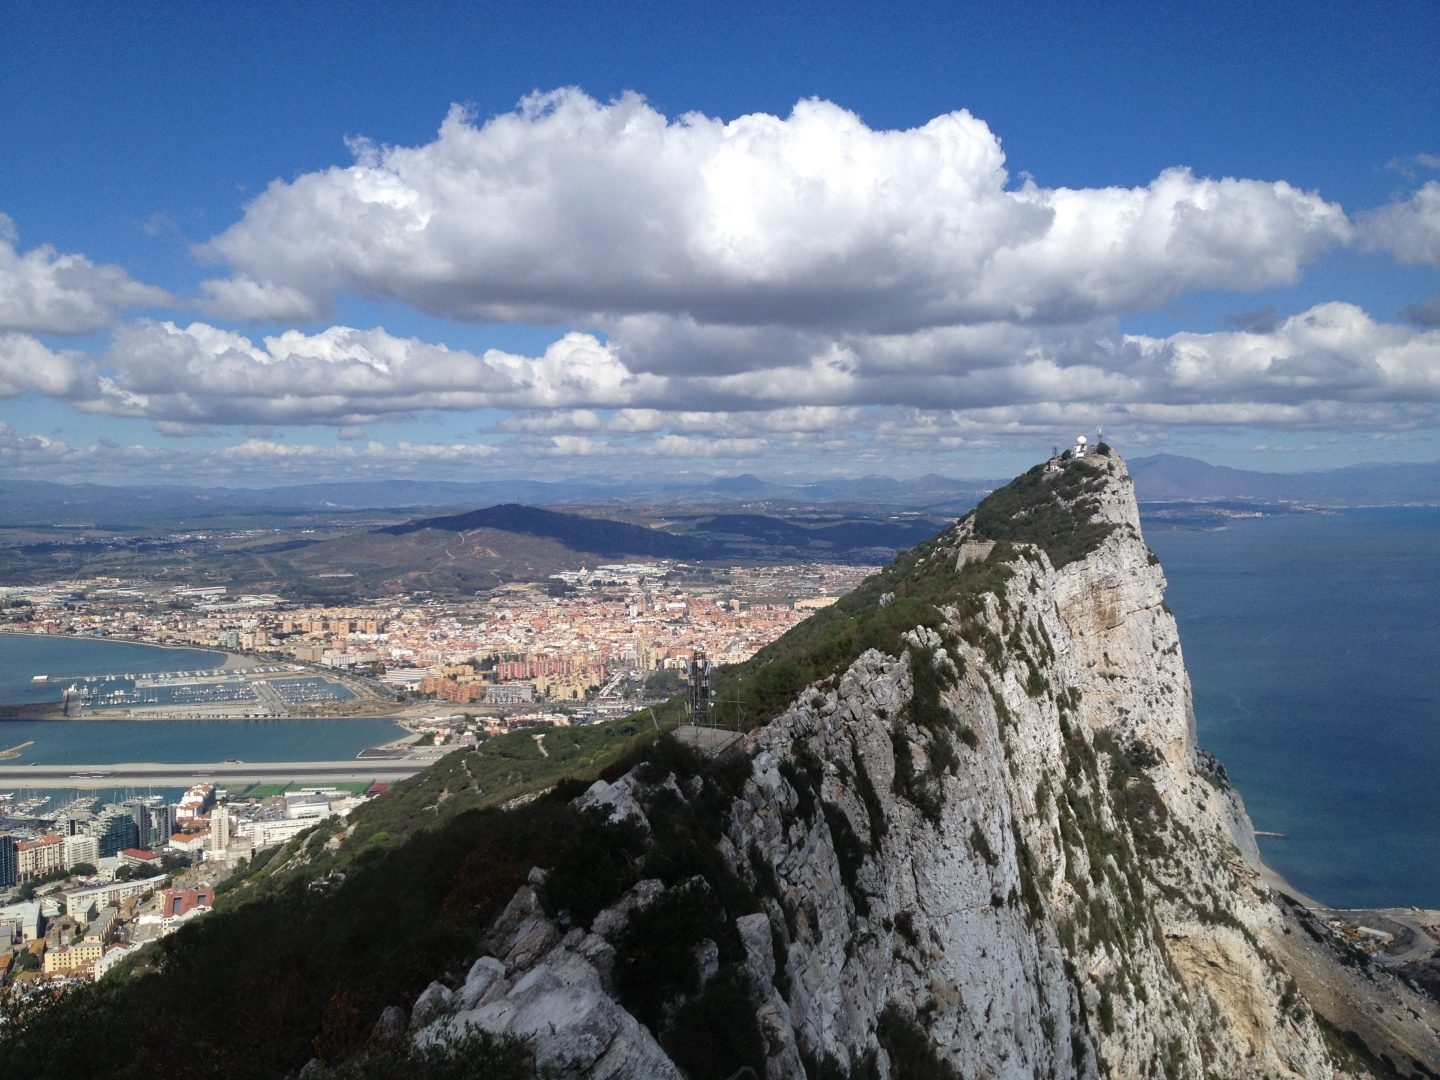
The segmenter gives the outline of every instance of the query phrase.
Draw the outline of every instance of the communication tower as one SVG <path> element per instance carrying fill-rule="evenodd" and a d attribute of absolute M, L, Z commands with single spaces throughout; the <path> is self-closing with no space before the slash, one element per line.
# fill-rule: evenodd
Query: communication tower
<path fill-rule="evenodd" d="M 691 724 L 698 727 L 708 723 L 711 700 L 710 677 L 710 666 L 703 649 L 696 647 L 693 653 L 690 666 L 689 700 L 688 705 Z"/>

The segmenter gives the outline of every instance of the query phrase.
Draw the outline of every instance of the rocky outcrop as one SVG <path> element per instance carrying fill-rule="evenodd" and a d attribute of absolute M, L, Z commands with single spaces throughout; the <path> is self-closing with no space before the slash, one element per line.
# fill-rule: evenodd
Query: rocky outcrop
<path fill-rule="evenodd" d="M 1065 495 L 1048 474 L 1032 474 L 1021 509 L 1052 533 L 1057 507 L 1088 524 L 1088 551 L 1056 568 L 1044 545 L 980 534 L 973 515 L 926 547 L 879 602 L 924 595 L 927 615 L 885 649 L 871 648 L 816 683 L 742 742 L 738 767 L 638 771 L 587 792 L 580 802 L 655 846 L 673 842 L 676 815 L 693 816 L 715 870 L 684 880 L 640 879 L 589 921 L 541 905 L 542 874 L 518 894 L 491 930 L 484 955 L 454 989 L 431 988 L 414 1009 L 420 1041 L 467 1026 L 531 1038 L 538 1076 L 678 1076 L 687 1006 L 724 1001 L 723 988 L 740 986 L 747 1008 L 715 1015 L 715 1024 L 753 1025 L 756 1064 L 770 1077 L 913 1075 L 917 1054 L 935 1076 L 1324 1077 L 1338 1075 L 1315 1015 L 1272 944 L 1290 929 L 1259 874 L 1253 834 L 1237 797 L 1197 753 L 1190 690 L 1160 565 L 1143 543 L 1129 475 L 1113 454 L 1072 464 Z M 623 980 L 639 923 L 666 905 L 719 913 L 680 943 L 682 976 L 673 994 L 633 1012 Z M 733 1063 L 716 1059 L 714 1075 L 731 1075 Z"/>

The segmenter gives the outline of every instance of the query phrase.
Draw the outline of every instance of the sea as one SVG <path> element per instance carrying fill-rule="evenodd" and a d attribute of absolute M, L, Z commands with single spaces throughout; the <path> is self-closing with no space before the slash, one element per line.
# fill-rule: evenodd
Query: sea
<path fill-rule="evenodd" d="M 237 759 L 245 761 L 314 761 L 351 759 L 365 748 L 389 742 L 405 734 L 398 724 L 382 718 L 303 719 L 275 720 L 72 721 L 0 720 L 0 750 L 34 742 L 7 764 L 106 764 L 120 762 L 191 763 Z M 224 652 L 169 648 L 103 639 L 0 633 L 0 704 L 58 703 L 62 689 L 78 677 L 181 671 L 213 670 L 225 662 Z M 31 680 L 35 674 L 51 675 L 49 682 L 37 684 Z"/>
<path fill-rule="evenodd" d="M 1440 906 L 1440 556 L 1440 508 L 1375 508 L 1233 520 L 1218 529 L 1166 529 L 1142 519 L 1147 542 L 1160 558 L 1169 583 L 1166 598 L 1179 626 L 1183 655 L 1192 680 L 1199 742 L 1223 761 L 1257 829 L 1283 833 L 1283 838 L 1260 838 L 1263 857 L 1299 890 L 1326 904 L 1342 907 Z"/>

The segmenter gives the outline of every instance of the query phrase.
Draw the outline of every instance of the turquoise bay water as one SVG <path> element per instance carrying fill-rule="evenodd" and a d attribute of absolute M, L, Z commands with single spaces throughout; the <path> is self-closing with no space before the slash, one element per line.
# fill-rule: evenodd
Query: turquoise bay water
<path fill-rule="evenodd" d="M 1335 906 L 1440 906 L 1440 623 L 1440 508 L 1386 509 L 1237 521 L 1220 531 L 1165 531 L 1146 525 L 1146 540 L 1161 559 L 1170 583 L 1166 598 L 1179 624 L 1184 657 L 1192 678 L 1200 743 L 1223 760 L 1258 829 L 1284 832 L 1284 839 L 1260 840 L 1266 860 L 1304 892 Z"/>
<path fill-rule="evenodd" d="M 234 758 L 246 761 L 296 761 L 352 759 L 360 750 L 398 738 L 404 732 L 391 720 L 371 718 L 338 719 L 127 721 L 70 722 L 25 720 L 0 720 L 0 750 L 33 741 L 11 764 L 103 764 L 126 761 L 168 763 L 213 762 Z M 56 702 L 66 682 L 32 685 L 32 675 L 72 676 L 212 669 L 223 663 L 224 653 L 188 649 L 180 650 L 108 640 L 31 635 L 0 634 L 0 703 Z"/>

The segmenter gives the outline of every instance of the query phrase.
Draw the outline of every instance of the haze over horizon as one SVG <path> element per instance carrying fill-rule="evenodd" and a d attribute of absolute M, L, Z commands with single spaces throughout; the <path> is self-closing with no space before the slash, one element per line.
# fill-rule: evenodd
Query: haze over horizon
<path fill-rule="evenodd" d="M 757 475 L 998 477 L 1097 428 L 1128 457 L 1171 452 L 1241 469 L 1282 471 L 1440 459 L 1440 95 L 1429 54 L 1440 28 L 1433 3 L 1233 6 L 1180 14 L 1118 4 L 1089 15 L 1060 4 L 997 12 L 939 4 L 730 6 L 721 14 L 651 5 L 407 9 L 367 4 L 199 8 L 13 7 L 0 43 L 0 159 L 0 466 L 8 478 L 116 483 L 299 483 L 310 479 Z"/>

